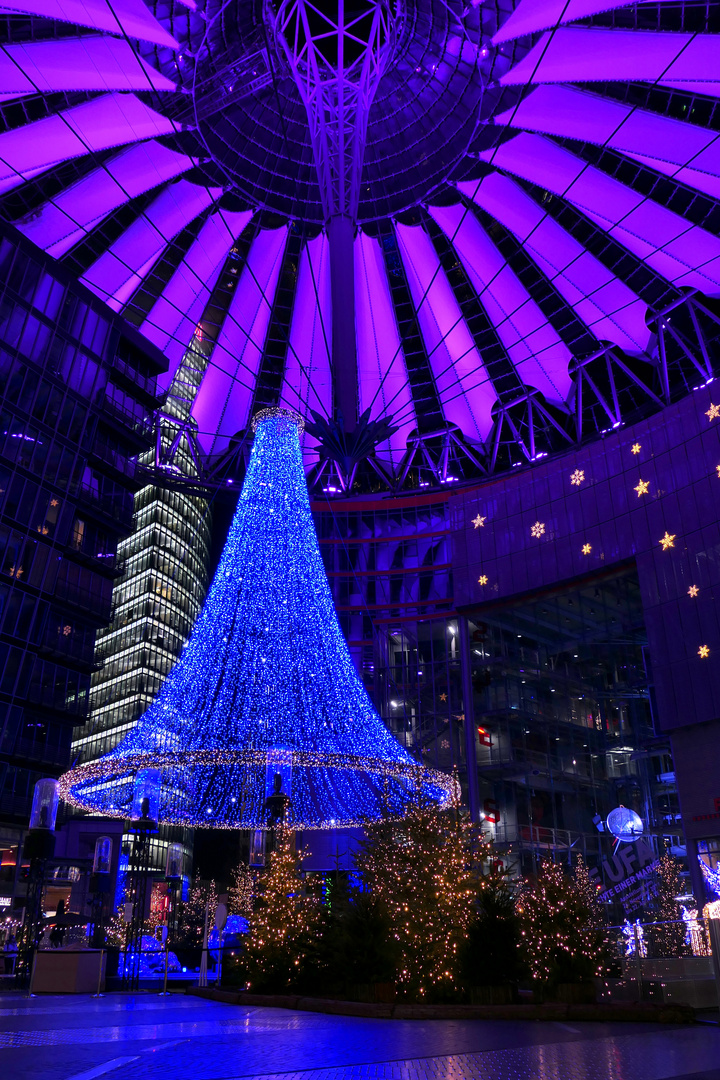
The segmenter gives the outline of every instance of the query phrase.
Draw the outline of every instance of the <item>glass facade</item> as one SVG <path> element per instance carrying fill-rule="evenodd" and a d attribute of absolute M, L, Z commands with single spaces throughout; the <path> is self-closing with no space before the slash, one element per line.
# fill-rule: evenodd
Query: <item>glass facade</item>
<path fill-rule="evenodd" d="M 23 827 L 27 825 L 34 784 L 41 776 L 57 776 L 69 765 L 72 730 L 84 723 L 88 710 L 96 633 L 109 619 L 113 587 L 119 573 L 118 544 L 131 529 L 133 497 L 137 484 L 132 458 L 149 447 L 156 380 L 163 358 L 94 297 L 64 275 L 55 263 L 9 230 L 0 233 L 0 848 L 4 849 L 1 891 L 12 893 L 17 871 L 17 853 Z"/>
<path fill-rule="evenodd" d="M 668 845 L 678 854 L 685 854 L 669 739 L 655 728 L 645 625 L 637 572 L 631 563 L 589 575 L 581 582 L 485 604 L 479 613 L 457 604 L 453 574 L 454 515 L 448 492 L 404 498 L 314 503 L 321 548 L 342 626 L 366 686 L 392 732 L 433 767 L 458 770 L 465 798 L 497 845 L 498 856 L 515 875 L 532 871 L 543 856 L 570 861 L 571 853 L 581 853 L 603 878 L 609 848 L 604 822 L 610 810 L 623 804 L 641 815 L 650 847 L 658 854 Z"/>

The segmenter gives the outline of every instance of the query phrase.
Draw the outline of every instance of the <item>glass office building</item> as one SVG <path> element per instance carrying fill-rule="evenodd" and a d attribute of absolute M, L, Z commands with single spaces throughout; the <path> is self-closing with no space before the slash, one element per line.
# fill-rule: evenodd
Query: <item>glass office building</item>
<path fill-rule="evenodd" d="M 0 236 L 1 295 L 0 300 L 0 644 L 0 711 L 2 718 L 0 749 L 0 847 L 3 851 L 0 890 L 6 907 L 18 891 L 20 841 L 28 823 L 34 783 L 43 776 L 57 776 L 69 766 L 73 731 L 82 730 L 88 714 L 92 679 L 97 667 L 95 636 L 109 620 L 114 587 L 121 572 L 118 548 L 132 528 L 133 496 L 139 485 L 134 459 L 150 446 L 156 379 L 163 358 L 128 326 L 19 235 L 5 229 Z"/>

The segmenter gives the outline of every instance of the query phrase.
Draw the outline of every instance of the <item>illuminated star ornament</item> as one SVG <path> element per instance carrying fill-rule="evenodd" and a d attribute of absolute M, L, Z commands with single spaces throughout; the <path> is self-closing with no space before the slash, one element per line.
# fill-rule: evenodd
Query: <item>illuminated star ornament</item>
<path fill-rule="evenodd" d="M 584 470 L 577 469 L 570 475 L 570 481 L 573 486 L 579 486 L 584 482 L 585 478 Z"/>
<path fill-rule="evenodd" d="M 420 798 L 447 806 L 455 796 L 456 781 L 416 760 L 386 728 L 361 683 L 336 616 L 312 517 L 300 443 L 303 419 L 291 410 L 271 408 L 260 411 L 253 420 L 254 439 L 246 476 L 217 571 L 186 647 L 146 712 L 119 745 L 97 760 L 80 764 L 61 779 L 61 795 L 75 807 L 115 818 L 130 818 L 136 790 L 153 773 L 159 797 L 156 820 L 170 824 L 240 829 L 270 828 L 268 800 L 279 791 L 288 800 L 284 818 L 291 829 L 341 828 L 404 812 Z"/>
<path fill-rule="evenodd" d="M 716 467 L 716 472 L 719 479 L 720 477 L 720 465 L 719 463 Z"/>
<path fill-rule="evenodd" d="M 591 553 L 592 547 L 590 543 L 585 543 L 582 547 L 581 551 L 583 555 L 587 555 Z"/>
<path fill-rule="evenodd" d="M 537 521 L 532 526 L 530 530 L 531 536 L 535 538 L 540 538 L 545 532 L 545 527 L 544 523 Z"/>
<path fill-rule="evenodd" d="M 691 585 L 688 590 L 688 595 L 693 598 L 698 596 L 699 591 L 699 587 L 695 585 Z"/>
<path fill-rule="evenodd" d="M 488 584 L 488 577 L 485 575 L 481 575 L 478 579 L 478 583 L 483 586 Z"/>
<path fill-rule="evenodd" d="M 660 546 L 661 544 L 663 551 L 674 547 L 674 542 L 676 539 L 676 534 L 670 534 L 666 531 L 663 537 L 659 540 Z"/>
<path fill-rule="evenodd" d="M 637 442 L 633 444 L 631 448 L 631 452 L 635 455 L 639 454 L 641 451 L 641 444 Z"/>
<path fill-rule="evenodd" d="M 649 492 L 649 482 L 640 479 L 638 485 L 633 489 L 637 492 L 638 498 L 645 494 Z"/>
<path fill-rule="evenodd" d="M 439 695 L 439 699 L 442 703 L 447 701 L 447 693 L 443 693 Z"/>
<path fill-rule="evenodd" d="M 701 645 L 698 651 L 698 656 L 701 658 L 707 658 L 710 653 L 710 648 L 706 645 Z"/>
<path fill-rule="evenodd" d="M 711 422 L 720 416 L 720 405 L 716 405 L 711 403 L 710 407 L 705 414 L 708 418 L 709 422 Z"/>
<path fill-rule="evenodd" d="M 482 516 L 478 514 L 472 521 L 475 529 L 479 527 L 483 527 L 486 520 L 487 520 L 486 516 Z"/>

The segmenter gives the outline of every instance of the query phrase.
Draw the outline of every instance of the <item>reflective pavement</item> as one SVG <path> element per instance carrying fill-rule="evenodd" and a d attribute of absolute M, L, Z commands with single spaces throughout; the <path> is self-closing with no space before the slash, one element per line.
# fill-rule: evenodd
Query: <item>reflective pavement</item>
<path fill-rule="evenodd" d="M 271 1078 L 275 1080 L 462 1080 L 720 1080 L 720 1028 L 707 1025 L 677 1026 L 592 1023 L 374 1020 L 220 1004 L 178 994 L 168 996 L 111 994 L 102 998 L 46 996 L 29 999 L 10 995 L 0 996 L 0 1077 L 4 1080 L 148 1080 L 159 1075 L 194 1080 L 233 1080 L 237 1078 Z"/>

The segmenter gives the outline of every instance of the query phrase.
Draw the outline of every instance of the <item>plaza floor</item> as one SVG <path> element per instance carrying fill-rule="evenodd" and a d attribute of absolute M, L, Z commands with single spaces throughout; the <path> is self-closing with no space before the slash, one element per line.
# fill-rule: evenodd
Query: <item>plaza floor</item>
<path fill-rule="evenodd" d="M 222 1004 L 176 994 L 165 997 L 146 994 L 132 996 L 116 994 L 101 998 L 0 996 L 0 1077 L 4 1080 L 149 1080 L 158 1076 L 188 1080 L 233 1080 L 237 1078 L 266 1078 L 274 1080 L 427 1080 L 672 1080 L 720 1080 L 720 1027 L 705 1025 L 677 1026 L 593 1023 L 372 1020 Z"/>

